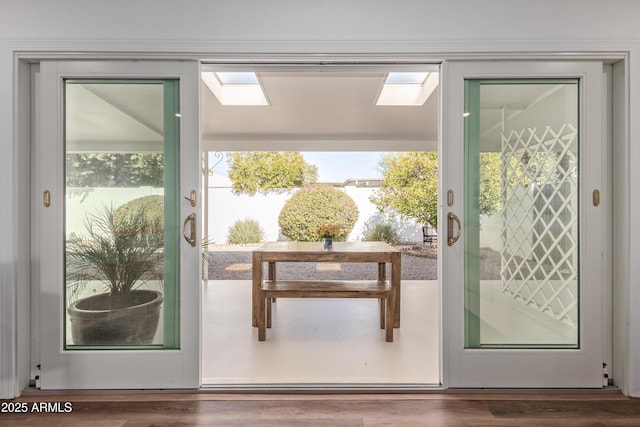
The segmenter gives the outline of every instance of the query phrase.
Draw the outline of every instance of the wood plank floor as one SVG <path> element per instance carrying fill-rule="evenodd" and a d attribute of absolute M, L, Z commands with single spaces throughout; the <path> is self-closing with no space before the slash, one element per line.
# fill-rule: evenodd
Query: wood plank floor
<path fill-rule="evenodd" d="M 469 394 L 462 393 L 432 394 L 351 394 L 303 395 L 187 393 L 120 393 L 122 394 L 29 395 L 10 401 L 2 401 L 0 425 L 15 426 L 240 426 L 346 426 L 474 426 L 478 427 L 499 426 L 562 426 L 566 427 L 603 426 L 640 426 L 640 400 L 613 393 L 581 394 Z M 27 413 L 6 413 L 11 409 L 16 409 L 17 405 L 27 408 Z"/>

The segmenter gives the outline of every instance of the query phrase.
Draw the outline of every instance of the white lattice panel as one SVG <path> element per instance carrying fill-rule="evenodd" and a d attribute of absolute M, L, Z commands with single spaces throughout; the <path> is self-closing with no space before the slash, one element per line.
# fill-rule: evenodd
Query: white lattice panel
<path fill-rule="evenodd" d="M 502 229 L 501 275 L 503 292 L 531 307 L 573 326 L 577 326 L 578 284 L 577 140 L 577 132 L 574 126 L 566 124 L 556 131 L 548 127 L 544 129 L 531 128 L 502 135 L 503 231 Z"/>

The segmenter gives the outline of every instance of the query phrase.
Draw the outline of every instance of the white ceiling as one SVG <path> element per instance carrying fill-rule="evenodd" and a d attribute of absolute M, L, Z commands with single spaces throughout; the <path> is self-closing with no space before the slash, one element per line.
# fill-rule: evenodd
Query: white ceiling
<path fill-rule="evenodd" d="M 65 92 L 66 118 L 65 127 L 67 151 L 155 151 L 162 150 L 163 142 L 163 84 L 147 84 L 125 83 L 124 84 L 77 82 L 67 84 Z"/>
<path fill-rule="evenodd" d="M 351 151 L 370 151 L 433 150 L 437 148 L 438 99 L 439 91 L 435 90 L 423 106 L 376 106 L 375 102 L 386 78 L 385 72 L 264 72 L 257 74 L 269 101 L 270 106 L 222 106 L 206 85 L 202 84 L 202 113 L 203 147 L 210 151 L 279 150 L 322 151 L 344 150 Z"/>
<path fill-rule="evenodd" d="M 204 83 L 201 88 L 203 149 L 210 151 L 257 151 L 261 150 L 334 151 L 437 151 L 439 89 L 435 90 L 422 106 L 375 106 L 376 100 L 386 78 L 385 72 L 299 72 L 266 72 L 258 74 L 270 106 L 222 106 Z M 67 118 L 66 127 L 67 149 L 74 151 L 161 151 L 163 136 L 162 84 L 101 84 L 79 82 L 68 85 L 66 93 Z M 499 149 L 501 123 L 506 119 L 513 121 L 524 111 L 537 109 L 564 120 L 565 113 L 576 108 L 576 94 L 548 103 L 562 95 L 562 85 L 549 84 L 491 85 L 482 94 L 482 140 L 497 146 L 485 149 Z M 546 105 L 554 105 L 561 110 L 552 113 Z"/>

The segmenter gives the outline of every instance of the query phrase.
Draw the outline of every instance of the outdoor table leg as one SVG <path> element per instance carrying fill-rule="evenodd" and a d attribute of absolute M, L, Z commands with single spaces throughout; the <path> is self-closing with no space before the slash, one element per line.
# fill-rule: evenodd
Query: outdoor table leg
<path fill-rule="evenodd" d="M 378 281 L 380 282 L 384 282 L 386 279 L 386 263 L 378 263 Z"/>
<path fill-rule="evenodd" d="M 383 329 L 385 328 L 385 299 L 381 298 L 379 299 L 380 317 L 380 328 Z M 386 279 L 386 263 L 378 263 L 378 281 L 383 283 Z M 388 300 L 386 303 L 388 304 Z"/>
<path fill-rule="evenodd" d="M 268 262 L 268 280 L 271 281 L 275 281 L 276 279 L 276 275 L 275 262 Z"/>
<path fill-rule="evenodd" d="M 398 252 L 396 252 L 391 255 L 391 265 L 392 263 L 391 272 L 391 282 L 393 296 L 394 312 L 394 322 L 393 327 L 398 328 L 400 327 L 400 309 L 401 287 L 401 254 Z"/>
<path fill-rule="evenodd" d="M 260 304 L 260 294 L 262 278 L 262 263 L 261 254 L 257 252 L 253 252 L 252 257 L 252 325 L 255 327 L 259 326 L 258 321 L 259 312 Z"/>
<path fill-rule="evenodd" d="M 266 298 L 265 293 L 262 289 L 259 292 L 259 303 L 257 311 L 258 323 L 258 341 L 265 341 L 266 337 L 265 320 L 265 302 Z"/>
<path fill-rule="evenodd" d="M 272 282 L 276 280 L 276 263 L 274 262 L 268 262 L 268 280 Z M 270 311 L 271 302 L 275 302 L 277 298 L 271 298 L 268 304 L 268 307 Z"/>
<path fill-rule="evenodd" d="M 396 316 L 395 311 L 398 307 L 396 299 L 396 293 L 392 291 L 389 293 L 389 297 L 386 303 L 385 318 L 385 338 L 387 342 L 393 342 L 393 330 L 395 326 L 394 321 L 399 321 L 399 314 Z"/>
<path fill-rule="evenodd" d="M 271 329 L 272 325 L 272 300 L 271 298 L 265 298 L 266 300 L 266 327 Z M 273 298 L 274 301 L 276 299 L 274 298 Z"/>

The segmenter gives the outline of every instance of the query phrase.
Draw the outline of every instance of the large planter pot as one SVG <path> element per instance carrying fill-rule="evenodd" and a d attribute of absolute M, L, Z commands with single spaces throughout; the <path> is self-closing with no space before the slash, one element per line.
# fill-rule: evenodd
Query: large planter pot
<path fill-rule="evenodd" d="M 135 290 L 127 300 L 127 306 L 123 307 L 113 308 L 113 298 L 108 294 L 100 294 L 79 300 L 69 305 L 68 312 L 71 325 L 71 332 L 74 345 L 144 345 L 151 344 L 157 330 L 163 297 L 160 292 L 148 290 Z"/>

